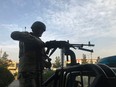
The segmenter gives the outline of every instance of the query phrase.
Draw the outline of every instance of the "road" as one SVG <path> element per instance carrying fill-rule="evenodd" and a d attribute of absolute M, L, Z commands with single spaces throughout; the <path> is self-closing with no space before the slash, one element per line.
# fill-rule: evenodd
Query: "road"
<path fill-rule="evenodd" d="M 14 80 L 8 87 L 19 87 L 19 83 L 18 80 Z"/>

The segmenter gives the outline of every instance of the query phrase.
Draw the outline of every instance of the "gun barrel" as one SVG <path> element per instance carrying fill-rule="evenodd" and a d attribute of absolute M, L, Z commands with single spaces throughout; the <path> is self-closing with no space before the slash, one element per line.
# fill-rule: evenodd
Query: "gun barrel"
<path fill-rule="evenodd" d="M 71 44 L 75 47 L 79 47 L 88 46 L 96 46 L 93 44 Z"/>
<path fill-rule="evenodd" d="M 78 48 L 81 50 L 88 51 L 89 52 L 93 52 L 93 50 L 82 48 Z"/>

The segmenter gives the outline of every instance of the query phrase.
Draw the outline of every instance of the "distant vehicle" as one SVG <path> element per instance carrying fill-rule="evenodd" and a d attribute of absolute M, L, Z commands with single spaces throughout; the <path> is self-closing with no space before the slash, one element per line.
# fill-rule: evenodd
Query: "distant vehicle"
<path fill-rule="evenodd" d="M 116 72 L 116 55 L 112 56 L 105 57 L 103 58 L 98 61 L 98 64 L 106 64 L 107 65 Z"/>

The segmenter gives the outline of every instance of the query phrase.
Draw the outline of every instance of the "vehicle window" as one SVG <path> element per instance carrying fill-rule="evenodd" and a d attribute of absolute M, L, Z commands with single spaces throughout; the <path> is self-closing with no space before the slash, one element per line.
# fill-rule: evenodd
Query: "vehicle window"
<path fill-rule="evenodd" d="M 75 80 L 77 82 L 78 82 L 77 86 L 74 87 L 82 87 L 83 84 L 83 87 L 89 87 L 94 80 L 96 78 L 92 76 L 84 76 L 80 77 L 82 76 L 77 76 Z M 80 83 L 80 84 L 79 85 L 79 83 Z"/>
<path fill-rule="evenodd" d="M 108 60 L 105 58 L 103 59 L 101 59 L 98 63 L 108 64 Z"/>
<path fill-rule="evenodd" d="M 109 63 L 115 63 L 116 65 L 116 58 L 110 58 L 109 61 Z"/>

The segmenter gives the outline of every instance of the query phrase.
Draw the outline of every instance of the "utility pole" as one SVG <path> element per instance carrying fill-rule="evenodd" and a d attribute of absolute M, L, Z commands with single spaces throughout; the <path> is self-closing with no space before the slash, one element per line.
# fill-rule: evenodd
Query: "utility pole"
<path fill-rule="evenodd" d="M 64 53 L 65 49 L 63 47 L 61 50 L 61 66 L 62 70 L 64 66 Z"/>
<path fill-rule="evenodd" d="M 91 55 L 91 64 L 93 64 L 92 55 L 92 51 L 90 55 Z"/>

